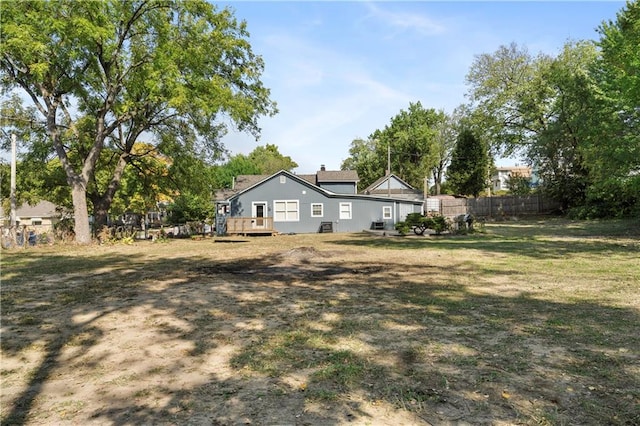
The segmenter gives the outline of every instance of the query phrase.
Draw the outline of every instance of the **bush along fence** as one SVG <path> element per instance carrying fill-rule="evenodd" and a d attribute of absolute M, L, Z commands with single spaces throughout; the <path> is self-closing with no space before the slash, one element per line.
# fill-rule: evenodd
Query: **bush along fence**
<path fill-rule="evenodd" d="M 546 198 L 541 195 L 534 195 L 530 196 L 503 196 L 471 198 L 440 199 L 440 215 L 451 218 L 466 214 L 470 214 L 476 217 L 507 217 L 527 215 L 549 214 L 559 210 L 561 206 L 560 203 Z"/>

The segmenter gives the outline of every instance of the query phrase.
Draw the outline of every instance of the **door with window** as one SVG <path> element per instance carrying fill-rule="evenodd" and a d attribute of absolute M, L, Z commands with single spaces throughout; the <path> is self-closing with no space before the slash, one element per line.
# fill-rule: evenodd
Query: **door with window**
<path fill-rule="evenodd" d="M 266 224 L 265 218 L 267 214 L 267 202 L 254 202 L 252 205 L 252 215 L 254 219 L 253 222 L 253 229 L 264 229 Z"/>

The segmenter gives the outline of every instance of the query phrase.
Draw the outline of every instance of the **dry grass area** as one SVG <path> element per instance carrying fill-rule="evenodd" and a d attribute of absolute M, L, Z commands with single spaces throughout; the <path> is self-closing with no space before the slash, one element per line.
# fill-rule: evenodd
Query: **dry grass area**
<path fill-rule="evenodd" d="M 390 237 L 366 233 L 301 235 L 252 238 L 224 238 L 84 247 L 40 247 L 2 252 L 1 416 L 3 424 L 135 425 L 139 424 L 250 425 L 603 425 L 640 425 L 640 225 L 636 222 L 573 222 L 557 219 L 486 224 L 485 232 L 462 236 Z"/>

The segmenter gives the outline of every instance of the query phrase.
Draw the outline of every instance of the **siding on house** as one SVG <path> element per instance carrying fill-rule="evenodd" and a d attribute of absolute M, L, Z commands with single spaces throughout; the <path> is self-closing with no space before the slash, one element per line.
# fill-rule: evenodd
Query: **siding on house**
<path fill-rule="evenodd" d="M 373 222 L 384 222 L 386 229 L 393 229 L 395 223 L 405 219 L 408 212 L 422 212 L 422 202 L 418 200 L 406 200 L 394 198 L 353 194 L 339 194 L 312 184 L 306 179 L 283 170 L 233 195 L 226 200 L 228 204 L 228 217 L 255 217 L 258 208 L 263 210 L 264 217 L 273 217 L 273 226 L 279 233 L 314 233 L 319 231 L 323 222 L 331 222 L 333 232 L 356 232 L 371 228 Z"/>
<path fill-rule="evenodd" d="M 515 166 L 513 167 L 497 167 L 494 172 L 491 178 L 492 186 L 492 191 L 509 190 L 508 183 L 509 179 L 513 176 L 520 176 L 530 178 L 532 174 L 531 168 L 523 166 Z"/>
<path fill-rule="evenodd" d="M 56 211 L 56 205 L 48 201 L 41 201 L 34 205 L 24 204 L 16 209 L 16 222 L 18 226 L 25 226 L 38 227 L 38 229 L 49 230 L 60 220 L 60 213 Z M 3 226 L 10 226 L 10 212 L 5 212 L 0 206 L 0 213 L 1 221 Z"/>

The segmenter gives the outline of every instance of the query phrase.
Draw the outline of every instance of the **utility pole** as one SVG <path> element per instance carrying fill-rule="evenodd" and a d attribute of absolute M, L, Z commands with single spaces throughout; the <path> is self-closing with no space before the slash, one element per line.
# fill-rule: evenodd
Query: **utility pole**
<path fill-rule="evenodd" d="M 11 162 L 10 201 L 10 232 L 13 245 L 17 243 L 16 238 L 16 161 L 17 141 L 17 137 L 15 133 L 11 133 L 11 149 L 12 153 Z"/>
<path fill-rule="evenodd" d="M 391 167 L 390 160 L 390 140 L 388 143 L 388 149 L 387 158 L 388 162 L 387 173 L 387 182 L 388 196 L 390 199 L 391 194 L 390 183 Z"/>

